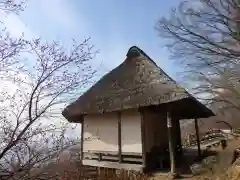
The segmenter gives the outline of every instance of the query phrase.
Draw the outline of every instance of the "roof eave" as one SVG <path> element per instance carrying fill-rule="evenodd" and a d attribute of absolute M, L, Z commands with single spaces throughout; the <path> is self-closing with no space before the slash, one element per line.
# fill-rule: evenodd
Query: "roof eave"
<path fill-rule="evenodd" d="M 84 115 L 80 114 L 81 115 L 71 115 L 69 112 L 68 108 L 69 107 L 65 108 L 62 112 L 63 117 L 67 119 L 68 122 L 73 123 L 82 123 L 84 118 Z"/>

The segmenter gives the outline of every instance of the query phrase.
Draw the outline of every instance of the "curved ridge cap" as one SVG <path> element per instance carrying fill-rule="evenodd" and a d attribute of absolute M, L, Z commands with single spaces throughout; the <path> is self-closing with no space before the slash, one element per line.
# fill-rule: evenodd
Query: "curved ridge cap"
<path fill-rule="evenodd" d="M 133 47 L 130 47 L 127 53 L 127 55 L 132 52 L 136 51 L 144 56 L 148 58 L 148 60 L 149 60 L 155 64 L 157 66 L 156 62 L 151 59 L 143 50 L 136 46 L 131 46 Z"/>
<path fill-rule="evenodd" d="M 132 56 L 136 57 L 141 56 L 142 53 L 140 49 L 136 46 L 132 46 L 131 49 L 130 47 L 126 55 L 128 57 L 134 57 Z"/>
<path fill-rule="evenodd" d="M 127 54 L 132 51 L 135 50 L 139 51 L 140 53 L 142 50 L 136 46 L 131 46 L 128 51 Z"/>

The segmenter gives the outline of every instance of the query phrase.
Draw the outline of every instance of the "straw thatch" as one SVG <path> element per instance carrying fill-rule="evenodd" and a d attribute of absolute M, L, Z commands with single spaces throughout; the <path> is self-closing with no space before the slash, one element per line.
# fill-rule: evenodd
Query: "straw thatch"
<path fill-rule="evenodd" d="M 212 115 L 212 112 L 201 104 L 184 89 L 181 87 L 160 68 L 156 64 L 153 60 L 148 57 L 142 50 L 135 46 L 130 48 L 127 54 L 127 57 L 124 62 L 104 76 L 87 91 L 74 102 L 64 109 L 63 114 L 69 121 L 74 121 L 74 118 L 79 120 L 79 117 L 86 114 L 92 114 L 116 111 L 129 109 L 150 106 L 157 106 L 161 104 L 183 100 L 188 100 L 191 106 L 197 105 L 206 116 Z"/>

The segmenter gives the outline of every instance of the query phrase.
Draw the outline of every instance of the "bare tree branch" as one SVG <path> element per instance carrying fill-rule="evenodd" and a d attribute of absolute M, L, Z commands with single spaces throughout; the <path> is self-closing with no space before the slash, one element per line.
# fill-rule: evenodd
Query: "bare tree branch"
<path fill-rule="evenodd" d="M 240 8 L 238 0 L 199 0 L 191 1 L 187 0 L 179 4 L 178 8 L 172 10 L 170 15 L 168 18 L 164 17 L 160 19 L 156 26 L 156 29 L 160 37 L 164 38 L 166 43 L 165 44 L 170 50 L 172 59 L 177 63 L 184 68 L 183 77 L 185 81 L 191 79 L 196 86 L 192 89 L 195 95 L 208 104 L 217 104 L 226 108 L 228 106 L 240 110 L 240 102 L 239 79 L 240 50 L 239 46 L 240 36 Z"/>
<path fill-rule="evenodd" d="M 42 171 L 33 175 L 32 171 L 36 169 L 41 169 L 57 158 L 61 152 L 73 145 L 77 143 L 77 138 L 69 138 L 67 132 L 70 126 L 68 123 L 61 121 L 61 109 L 64 108 L 66 102 L 75 95 L 82 92 L 91 82 L 96 70 L 92 68 L 94 58 L 97 52 L 94 46 L 90 45 L 90 38 L 86 39 L 79 43 L 74 40 L 71 47 L 65 47 L 56 41 L 48 43 L 43 43 L 42 39 L 25 40 L 23 36 L 19 38 L 12 38 L 5 28 L 0 33 L 0 79 L 1 83 L 0 94 L 0 122 L 0 172 L 7 172 L 10 179 L 20 179 L 24 180 L 31 179 L 40 179 L 44 172 Z M 0 1 L 0 11 L 19 13 L 22 9 L 24 4 L 13 4 L 13 1 Z M 48 174 L 54 179 L 55 174 Z"/>
<path fill-rule="evenodd" d="M 24 8 L 26 1 L 24 0 L 20 0 L 16 2 L 15 0 L 0 0 L 0 12 L 1 10 L 6 12 L 7 13 L 14 13 L 18 14 L 20 12 L 24 10 Z"/>

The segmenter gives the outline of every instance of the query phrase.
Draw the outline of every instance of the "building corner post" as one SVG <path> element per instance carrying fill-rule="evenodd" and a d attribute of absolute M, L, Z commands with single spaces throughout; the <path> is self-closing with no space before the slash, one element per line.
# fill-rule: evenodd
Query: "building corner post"
<path fill-rule="evenodd" d="M 120 112 L 118 112 L 118 157 L 119 163 L 122 163 L 122 130 L 121 125 L 122 127 L 121 123 L 122 117 L 122 113 Z"/>
<path fill-rule="evenodd" d="M 168 136 L 169 151 L 170 161 L 170 169 L 171 175 L 173 178 L 177 177 L 176 168 L 175 153 L 173 146 L 173 142 L 172 129 L 172 119 L 171 112 L 169 109 L 167 112 L 167 120 Z"/>
<path fill-rule="evenodd" d="M 81 149 L 80 147 L 81 151 L 80 154 L 81 162 L 83 162 L 84 156 L 83 147 L 84 149 L 83 145 L 84 147 L 84 120 L 83 118 L 81 125 Z"/>
<path fill-rule="evenodd" d="M 146 139 L 145 124 L 145 114 L 144 109 L 139 109 L 139 111 L 141 119 L 141 139 L 142 143 L 141 141 L 142 145 L 142 158 L 143 162 L 142 163 L 143 167 L 143 171 L 146 172 L 147 167 L 146 158 Z"/>
<path fill-rule="evenodd" d="M 201 155 L 200 140 L 199 134 L 198 119 L 196 118 L 194 119 L 195 125 L 196 139 L 197 143 L 198 153 L 198 158 L 201 159 Z"/>

